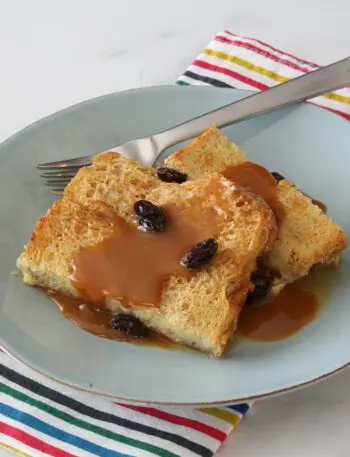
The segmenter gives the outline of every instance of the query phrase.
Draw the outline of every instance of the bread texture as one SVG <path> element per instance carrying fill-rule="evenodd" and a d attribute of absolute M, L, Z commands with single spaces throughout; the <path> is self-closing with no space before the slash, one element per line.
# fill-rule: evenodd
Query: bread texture
<path fill-rule="evenodd" d="M 344 230 L 326 215 L 309 197 L 305 195 L 286 179 L 283 179 L 277 183 L 277 198 L 284 208 L 285 216 L 279 227 L 279 234 L 271 250 L 263 257 L 262 262 L 275 276 L 273 293 L 278 293 L 287 283 L 291 283 L 308 274 L 313 266 L 337 263 L 341 252 L 346 248 L 347 242 Z M 183 149 L 177 151 L 166 159 L 166 165 L 177 169 L 188 174 L 189 178 L 196 180 L 203 177 L 207 177 L 223 171 L 226 167 L 240 164 L 248 160 L 243 151 L 214 126 L 213 126 Z"/>
<path fill-rule="evenodd" d="M 217 356 L 222 355 L 236 327 L 239 314 L 247 293 L 252 289 L 250 278 L 257 265 L 257 259 L 266 253 L 274 243 L 277 235 L 277 227 L 274 215 L 265 202 L 218 174 L 180 184 L 161 182 L 154 171 L 116 153 L 108 153 L 96 157 L 92 166 L 81 169 L 66 189 L 64 198 L 56 202 L 38 222 L 29 243 L 17 262 L 17 266 L 23 273 L 24 281 L 29 284 L 75 296 L 80 296 L 71 279 L 74 254 L 83 248 L 96 245 L 113 234 L 113 219 L 116 215 L 133 224 L 132 208 L 135 202 L 143 197 L 159 206 L 180 205 L 184 220 L 195 220 L 197 225 L 201 225 L 201 216 L 206 210 L 213 209 L 220 215 L 222 222 L 217 236 L 218 250 L 211 263 L 200 269 L 190 278 L 170 277 L 164 284 L 159 307 L 135 304 L 126 311 L 136 316 L 148 326 L 174 340 Z M 112 297 L 106 295 L 105 306 L 116 313 L 126 310 L 121 302 Z"/>

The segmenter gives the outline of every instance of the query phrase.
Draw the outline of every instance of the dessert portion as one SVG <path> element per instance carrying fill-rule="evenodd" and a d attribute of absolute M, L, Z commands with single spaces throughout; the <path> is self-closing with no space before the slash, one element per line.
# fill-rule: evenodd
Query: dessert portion
<path fill-rule="evenodd" d="M 284 177 L 249 161 L 241 150 L 213 126 L 187 146 L 168 157 L 164 165 L 155 170 L 113 152 L 97 155 L 91 166 L 82 168 L 66 188 L 63 199 L 57 201 L 37 223 L 30 241 L 17 262 L 26 283 L 45 289 L 49 296 L 60 305 L 62 314 L 90 333 L 123 341 L 178 342 L 220 357 L 232 338 L 244 305 L 242 323 L 247 332 L 255 331 L 257 314 L 250 308 L 268 302 L 263 308 L 273 314 L 287 303 L 307 297 L 310 306 L 306 306 L 305 324 L 315 315 L 317 306 L 306 292 L 300 293 L 295 281 L 307 275 L 314 266 L 336 264 L 347 243 L 344 231 L 325 214 L 324 208 L 299 190 Z"/>
<path fill-rule="evenodd" d="M 67 187 L 63 199 L 57 201 L 37 223 L 30 241 L 17 262 L 26 283 L 43 288 L 55 297 L 59 294 L 86 302 L 90 312 L 115 314 L 110 323 L 111 330 L 128 333 L 136 329 L 139 322 L 175 341 L 217 356 L 221 355 L 232 337 L 244 301 L 254 299 L 254 288 L 251 278 L 259 285 L 258 261 L 272 248 L 278 233 L 276 219 L 269 205 L 262 199 L 219 173 L 211 173 L 199 179 L 187 180 L 186 174 L 162 167 L 156 171 L 115 153 L 107 153 L 96 157 L 91 167 L 82 168 Z M 140 337 L 148 337 L 142 325 Z M 260 282 L 257 292 L 267 285 Z"/>
<path fill-rule="evenodd" d="M 227 178 L 260 196 L 270 205 L 277 219 L 279 234 L 271 250 L 261 259 L 261 263 L 274 278 L 270 295 L 277 295 L 285 285 L 293 282 L 307 275 L 315 265 L 326 265 L 338 263 L 340 253 L 345 249 L 347 242 L 344 230 L 328 217 L 319 203 L 304 194 L 286 178 L 275 172 L 270 173 L 264 168 L 250 162 L 243 152 L 219 130 L 213 126 L 187 146 L 168 157 L 165 161 L 166 165 L 187 174 L 189 179 L 195 180 L 221 173 Z"/>

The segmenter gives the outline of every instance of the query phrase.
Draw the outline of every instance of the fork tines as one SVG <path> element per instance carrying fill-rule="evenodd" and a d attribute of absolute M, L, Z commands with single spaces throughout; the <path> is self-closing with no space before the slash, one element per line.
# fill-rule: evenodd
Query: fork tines
<path fill-rule="evenodd" d="M 54 171 L 42 173 L 39 176 L 45 179 L 44 184 L 50 187 L 55 187 L 55 189 L 50 189 L 50 193 L 58 194 L 63 193 L 64 188 L 67 186 L 70 181 L 76 174 L 80 167 L 75 167 L 75 169 L 71 169 L 64 171 Z"/>

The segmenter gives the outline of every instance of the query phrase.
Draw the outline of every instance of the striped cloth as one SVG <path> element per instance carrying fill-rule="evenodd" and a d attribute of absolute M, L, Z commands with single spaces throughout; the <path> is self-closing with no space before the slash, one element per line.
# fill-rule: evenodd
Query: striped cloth
<path fill-rule="evenodd" d="M 224 408 L 185 409 L 140 407 L 114 403 L 107 399 L 70 388 L 49 379 L 20 364 L 0 350 L 0 445 L 25 457 L 42 457 L 46 456 L 65 457 L 101 456 L 106 457 L 148 456 L 171 457 L 211 457 L 249 409 L 246 403 Z"/>
<path fill-rule="evenodd" d="M 248 403 L 228 407 L 193 409 L 154 408 L 117 404 L 103 398 L 69 388 L 44 377 L 15 361 L 0 350 L 0 445 L 23 456 L 38 457 L 50 456 L 59 457 L 81 457 L 88 456 L 121 457 L 129 456 L 140 457 L 152 456 L 167 457 L 211 457 L 250 408 Z M 283 52 L 259 40 L 240 37 L 226 31 L 218 34 L 176 83 L 182 85 L 213 85 L 219 87 L 233 87 L 245 89 L 262 90 L 293 77 L 317 69 L 317 65 Z M 350 120 L 350 89 L 346 88 L 311 101 Z"/>
<path fill-rule="evenodd" d="M 319 68 L 317 64 L 301 59 L 280 50 L 260 40 L 238 36 L 229 31 L 224 31 L 215 36 L 210 44 L 203 50 L 184 74 L 178 79 L 177 84 L 184 85 L 208 85 L 260 91 Z M 309 102 L 327 109 L 345 118 L 350 120 L 350 88 L 348 87 L 314 98 Z"/>

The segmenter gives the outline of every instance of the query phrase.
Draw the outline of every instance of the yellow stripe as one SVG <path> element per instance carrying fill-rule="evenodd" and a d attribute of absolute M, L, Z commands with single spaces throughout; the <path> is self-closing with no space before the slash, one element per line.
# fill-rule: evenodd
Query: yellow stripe
<path fill-rule="evenodd" d="M 226 422 L 230 424 L 235 427 L 235 426 L 239 424 L 240 420 L 240 417 L 239 417 L 229 410 L 228 409 L 208 408 L 200 408 L 199 411 L 206 414 L 213 416 Z"/>
<path fill-rule="evenodd" d="M 333 93 L 326 93 L 328 94 L 324 94 L 323 96 L 331 100 L 334 100 L 341 103 L 350 104 L 350 97 L 347 97 L 339 94 Z"/>
<path fill-rule="evenodd" d="M 241 66 L 249 70 L 260 74 L 268 77 L 278 82 L 284 82 L 288 80 L 288 78 L 281 76 L 274 72 L 253 64 L 252 63 L 238 57 L 230 55 L 220 51 L 216 51 L 208 48 L 203 51 L 206 55 L 217 57 L 230 62 Z"/>
<path fill-rule="evenodd" d="M 16 453 L 21 456 L 24 457 L 32 457 L 32 456 L 10 446 L 2 442 L 0 442 L 0 446 L 12 452 Z"/>
<path fill-rule="evenodd" d="M 203 51 L 204 54 L 222 59 L 229 62 L 234 63 L 251 71 L 270 78 L 275 81 L 280 83 L 285 82 L 289 80 L 289 78 L 280 75 L 272 71 L 256 65 L 252 64 L 252 63 L 240 58 L 220 51 L 216 51 L 208 48 Z M 341 103 L 350 104 L 350 97 L 344 96 L 339 94 L 333 93 L 328 93 L 322 96 L 327 98 Z"/>

